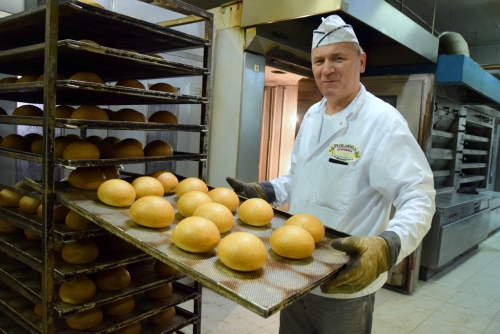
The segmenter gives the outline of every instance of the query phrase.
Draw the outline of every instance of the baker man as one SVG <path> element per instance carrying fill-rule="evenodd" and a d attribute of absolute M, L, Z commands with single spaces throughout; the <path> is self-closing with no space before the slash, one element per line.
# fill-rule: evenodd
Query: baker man
<path fill-rule="evenodd" d="M 326 18 L 314 32 L 311 52 L 312 70 L 316 83 L 324 98 L 310 108 L 305 115 L 293 147 L 290 170 L 287 174 L 266 182 L 244 183 L 230 177 L 227 182 L 241 195 L 247 197 L 260 197 L 277 206 L 289 203 L 290 214 L 307 213 L 316 216 L 328 227 L 347 233 L 349 237 L 334 240 L 331 245 L 335 249 L 345 252 L 351 257 L 347 266 L 322 285 L 280 312 L 280 334 L 344 333 L 350 334 L 371 332 L 375 293 L 386 283 L 388 270 L 415 250 L 429 229 L 435 210 L 433 176 L 425 156 L 409 129 L 405 120 L 395 108 L 368 92 L 360 82 L 360 74 L 365 71 L 366 57 L 351 26 L 347 24 L 336 14 Z M 395 206 L 395 213 L 390 220 L 391 205 Z"/>

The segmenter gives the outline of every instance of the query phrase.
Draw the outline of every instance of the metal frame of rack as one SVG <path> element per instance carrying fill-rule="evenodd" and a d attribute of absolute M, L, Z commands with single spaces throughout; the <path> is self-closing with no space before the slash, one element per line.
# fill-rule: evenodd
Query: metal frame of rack
<path fill-rule="evenodd" d="M 209 113 L 210 79 L 212 51 L 213 14 L 176 0 L 137 0 L 186 15 L 185 18 L 162 22 L 155 24 L 134 19 L 71 0 L 61 5 L 58 0 L 48 0 L 46 4 L 24 13 L 15 14 L 4 19 L 3 39 L 0 46 L 2 50 L 9 50 L 0 52 L 0 63 L 13 65 L 0 67 L 0 71 L 20 75 L 29 68 L 17 72 L 22 66 L 23 61 L 17 62 L 22 54 L 39 68 L 43 57 L 44 83 L 5 84 L 0 87 L 0 99 L 28 102 L 44 102 L 44 118 L 22 117 L 1 117 L 0 122 L 41 126 L 43 130 L 43 154 L 39 155 L 2 149 L 0 155 L 40 163 L 42 167 L 40 197 L 43 207 L 41 219 L 34 219 L 15 209 L 0 208 L 0 215 L 7 216 L 19 226 L 39 231 L 42 239 L 42 249 L 34 250 L 27 242 L 19 242 L 12 236 L 1 237 L 0 248 L 10 254 L 16 254 L 20 262 L 4 261 L 0 263 L 0 279 L 10 285 L 0 287 L 0 293 L 7 291 L 7 298 L 17 298 L 16 293 L 35 301 L 41 300 L 43 309 L 41 321 L 24 319 L 20 316 L 26 309 L 26 305 L 17 305 L 19 309 L 2 304 L 2 310 L 31 333 L 64 333 L 54 319 L 75 312 L 75 308 L 54 303 L 54 283 L 72 277 L 109 268 L 109 260 L 118 265 L 138 263 L 148 258 L 143 252 L 126 255 L 118 259 L 106 259 L 83 271 L 67 268 L 54 251 L 54 242 L 64 242 L 68 239 L 94 236 L 98 238 L 104 231 L 98 228 L 87 232 L 71 234 L 54 221 L 55 191 L 54 171 L 56 167 L 71 167 L 114 164 L 188 160 L 199 161 L 198 175 L 206 181 Z M 199 153 L 176 152 L 173 157 L 134 159 L 112 159 L 80 161 L 66 161 L 55 158 L 55 131 L 57 127 L 79 128 L 124 129 L 200 132 Z M 139 78 L 202 75 L 202 97 L 190 96 L 77 82 L 57 80 L 58 69 L 69 66 L 67 61 L 58 57 L 69 53 L 76 58 L 84 52 L 83 57 L 92 57 L 96 62 L 103 61 L 112 56 L 121 64 L 127 64 Z M 201 104 L 201 125 L 128 124 L 109 122 L 81 121 L 55 118 L 55 108 L 57 104 L 69 103 L 76 104 L 91 99 L 97 104 L 109 104 L 118 96 L 125 99 L 123 104 L 152 104 L 159 103 L 182 104 Z M 203 66 L 199 68 L 174 63 L 149 56 L 121 50 L 128 42 L 117 39 L 112 48 L 94 46 L 65 38 L 66 32 L 61 27 L 69 28 L 76 39 L 84 38 L 81 34 L 77 21 L 83 17 L 103 22 L 114 22 L 100 32 L 106 38 L 115 38 L 117 31 L 132 27 L 137 34 L 144 34 L 145 38 L 137 39 L 139 52 L 147 53 L 191 47 L 203 47 Z M 178 300 L 162 305 L 163 309 L 187 300 L 194 300 L 193 314 L 176 307 L 181 318 L 167 333 L 192 324 L 194 333 L 200 333 L 201 303 L 201 286 L 196 280 L 192 289 L 180 287 L 181 295 Z M 204 38 L 189 35 L 167 28 L 201 21 L 205 22 Z M 150 281 L 146 281 L 121 294 L 125 295 L 140 292 L 166 282 L 166 280 Z M 101 331 L 106 333 L 128 323 L 124 321 Z M 34 277 L 41 277 L 41 284 L 25 286 Z M 143 318 L 154 313 L 143 309 Z M 154 68 L 158 73 L 152 76 L 148 68 Z M 113 79 L 119 79 L 119 74 L 110 72 Z M 104 25 L 97 23 L 93 29 L 98 29 Z M 92 303 L 106 303 L 106 299 Z M 173 281 L 181 276 L 168 279 Z M 45 45 L 36 44 L 45 41 Z"/>

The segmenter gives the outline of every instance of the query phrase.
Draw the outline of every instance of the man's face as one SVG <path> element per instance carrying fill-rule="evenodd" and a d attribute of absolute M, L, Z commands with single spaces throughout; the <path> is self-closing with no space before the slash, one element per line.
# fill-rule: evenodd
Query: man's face
<path fill-rule="evenodd" d="M 359 45 L 349 42 L 341 42 L 317 47 L 311 50 L 312 69 L 316 84 L 321 92 L 327 99 L 340 102 L 350 97 L 354 98 L 359 89 L 360 74 L 365 71 L 366 53 L 359 53 Z"/>

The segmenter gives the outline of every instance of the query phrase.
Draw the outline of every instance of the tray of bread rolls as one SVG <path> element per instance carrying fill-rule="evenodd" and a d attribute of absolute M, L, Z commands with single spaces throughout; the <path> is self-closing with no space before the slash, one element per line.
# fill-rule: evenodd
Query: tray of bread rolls
<path fill-rule="evenodd" d="M 130 217 L 130 207 L 115 207 L 102 203 L 96 191 L 78 189 L 66 182 L 58 182 L 55 186 L 58 201 L 155 258 L 174 267 L 219 294 L 266 318 L 290 304 L 327 280 L 348 262 L 347 254 L 331 249 L 330 244 L 333 239 L 346 235 L 328 228 L 321 241 L 313 244 L 313 253 L 306 258 L 298 259 L 286 258 L 275 253 L 270 246 L 270 238 L 272 233 L 284 225 L 291 215 L 273 208 L 272 220 L 263 226 L 253 226 L 243 223 L 239 216 L 239 208 L 232 213 L 234 221 L 230 230 L 221 234 L 221 240 L 228 236 L 237 232 L 244 232 L 255 235 L 264 244 L 267 257 L 264 264 L 256 270 L 248 271 L 233 270 L 222 263 L 218 256 L 217 248 L 206 252 L 198 253 L 187 251 L 177 246 L 173 241 L 173 232 L 184 218 L 178 211 L 177 205 L 179 198 L 175 193 L 164 195 L 163 198 L 170 203 L 176 215 L 169 226 L 161 228 L 151 228 L 136 224 Z M 240 197 L 241 204 L 248 200 Z"/>

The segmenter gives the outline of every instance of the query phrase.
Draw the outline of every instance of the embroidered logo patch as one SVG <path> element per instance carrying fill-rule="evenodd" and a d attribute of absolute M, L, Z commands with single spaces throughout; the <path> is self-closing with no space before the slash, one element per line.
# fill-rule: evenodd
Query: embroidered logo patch
<path fill-rule="evenodd" d="M 349 144 L 341 143 L 332 143 L 328 149 L 328 153 L 331 158 L 342 161 L 347 162 L 353 162 L 358 160 L 361 156 L 361 150 L 357 147 L 353 145 Z"/>

